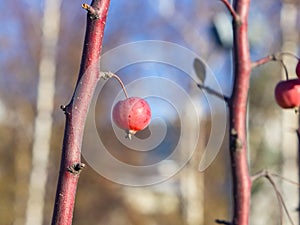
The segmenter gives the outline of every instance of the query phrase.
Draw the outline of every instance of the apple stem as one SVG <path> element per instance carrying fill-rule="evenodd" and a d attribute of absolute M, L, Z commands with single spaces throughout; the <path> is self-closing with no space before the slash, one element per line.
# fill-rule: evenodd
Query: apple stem
<path fill-rule="evenodd" d="M 287 68 L 282 59 L 279 60 L 279 61 L 283 68 L 285 73 L 286 79 L 287 80 L 289 80 L 288 73 L 288 72 Z"/>
<path fill-rule="evenodd" d="M 129 98 L 124 84 L 119 76 L 111 72 L 100 72 L 101 77 L 103 77 L 105 79 L 114 78 L 118 81 L 121 86 L 126 97 L 126 99 Z"/>
<path fill-rule="evenodd" d="M 285 55 L 293 57 L 298 60 L 300 60 L 300 58 L 295 54 L 291 52 L 280 52 L 276 55 L 279 56 L 281 56 Z"/>

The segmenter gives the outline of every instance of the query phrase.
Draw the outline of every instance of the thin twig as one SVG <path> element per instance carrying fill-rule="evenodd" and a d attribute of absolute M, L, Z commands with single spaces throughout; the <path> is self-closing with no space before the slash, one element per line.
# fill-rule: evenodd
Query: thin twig
<path fill-rule="evenodd" d="M 272 61 L 276 60 L 276 59 L 275 55 L 269 55 L 256 61 L 251 63 L 252 68 L 254 68 L 269 62 Z"/>
<path fill-rule="evenodd" d="M 280 62 L 280 63 L 283 68 L 285 73 L 286 79 L 286 80 L 290 79 L 288 77 L 288 71 L 285 65 L 281 56 L 281 55 L 286 54 L 291 54 L 295 57 L 297 57 L 297 56 L 287 52 L 282 52 L 284 53 L 280 53 L 269 55 L 256 61 L 251 63 L 251 67 L 254 68 L 267 63 L 271 61 L 276 61 Z"/>
<path fill-rule="evenodd" d="M 212 89 L 211 88 L 199 83 L 196 85 L 201 89 L 203 89 L 207 91 L 208 93 L 213 95 L 223 100 L 227 103 L 229 102 L 230 98 Z"/>
<path fill-rule="evenodd" d="M 271 175 L 279 178 L 289 183 L 297 186 L 300 187 L 300 184 L 299 183 L 284 177 L 278 174 L 274 173 L 270 173 Z"/>
<path fill-rule="evenodd" d="M 266 177 L 273 187 L 276 193 L 277 198 L 279 202 L 282 206 L 291 224 L 294 225 L 294 223 L 289 212 L 287 207 L 282 196 L 275 183 L 271 175 L 269 174 L 268 173 Z M 281 224 L 282 223 L 283 225 L 283 220 L 282 209 L 280 209 Z"/>
<path fill-rule="evenodd" d="M 277 200 L 279 205 L 280 217 L 281 224 L 283 224 L 283 214 L 281 205 L 282 206 L 284 207 L 286 212 L 288 215 L 289 217 L 289 215 L 288 211 L 287 211 L 282 197 L 280 192 L 277 187 L 274 181 L 271 176 L 267 173 L 265 177 L 271 184 L 275 192 Z"/>
<path fill-rule="evenodd" d="M 300 187 L 300 184 L 299 183 L 284 177 L 278 174 L 271 172 L 266 171 L 268 170 L 263 170 L 251 176 L 253 177 L 251 179 L 252 181 L 253 182 L 258 179 L 264 177 L 268 174 L 274 176 L 272 177 L 277 177 L 289 183 L 297 186 Z"/>
<path fill-rule="evenodd" d="M 232 6 L 229 2 L 228 0 L 221 0 L 222 3 L 223 1 L 223 3 L 229 11 L 234 20 L 238 19 L 236 18 L 238 17 L 236 12 Z"/>
<path fill-rule="evenodd" d="M 260 171 L 255 174 L 251 176 L 251 181 L 253 182 L 260 178 L 265 177 L 268 172 L 266 171 L 268 170 L 262 170 Z"/>
<path fill-rule="evenodd" d="M 291 224 L 294 225 L 294 223 L 289 212 L 287 207 L 281 194 L 276 185 L 276 184 L 273 179 L 273 176 L 276 176 L 290 183 L 295 184 L 299 186 L 299 184 L 290 180 L 279 175 L 274 173 L 270 173 L 266 170 L 263 170 L 259 172 L 252 176 L 252 182 L 258 179 L 263 177 L 267 179 L 269 181 L 273 188 L 276 194 L 277 199 L 279 203 L 283 208 Z M 281 224 L 283 224 L 283 214 L 281 206 L 280 208 L 280 216 Z"/>
<path fill-rule="evenodd" d="M 290 56 L 298 60 L 300 60 L 300 58 L 295 54 L 291 52 L 280 52 L 278 53 L 274 53 L 276 54 L 269 55 L 254 62 L 252 62 L 252 68 L 262 65 L 270 61 L 281 61 L 284 59 L 281 57 L 285 55 Z"/>

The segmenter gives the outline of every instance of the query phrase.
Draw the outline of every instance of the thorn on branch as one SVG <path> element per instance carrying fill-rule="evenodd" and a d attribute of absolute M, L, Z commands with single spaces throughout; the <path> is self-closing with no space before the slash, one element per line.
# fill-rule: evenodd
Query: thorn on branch
<path fill-rule="evenodd" d="M 66 106 L 64 105 L 62 105 L 60 106 L 61 110 L 65 112 L 66 110 Z"/>
<path fill-rule="evenodd" d="M 95 20 L 95 19 L 99 19 L 100 18 L 98 10 L 94 8 L 95 7 L 89 5 L 85 3 L 83 5 L 82 3 L 82 8 L 88 11 L 88 13 L 90 17 L 90 19 Z"/>
<path fill-rule="evenodd" d="M 69 172 L 75 175 L 79 175 L 83 168 L 85 168 L 85 164 L 80 162 L 81 163 L 76 163 L 68 167 L 68 172 Z"/>
<path fill-rule="evenodd" d="M 68 110 L 68 106 L 64 105 L 61 105 L 60 107 L 62 111 L 63 111 L 65 115 L 70 115 L 71 114 Z"/>
<path fill-rule="evenodd" d="M 231 151 L 237 151 L 241 149 L 242 147 L 242 142 L 238 136 L 238 134 L 236 130 L 234 129 L 233 128 L 230 132 L 230 141 Z"/>
<path fill-rule="evenodd" d="M 219 224 L 232 225 L 232 223 L 227 221 L 217 219 L 216 218 L 215 223 Z"/>

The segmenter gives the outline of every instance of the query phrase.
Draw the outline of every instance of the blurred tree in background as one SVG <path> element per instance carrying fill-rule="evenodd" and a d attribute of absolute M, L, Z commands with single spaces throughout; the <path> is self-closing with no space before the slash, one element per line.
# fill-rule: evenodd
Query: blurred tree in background
<path fill-rule="evenodd" d="M 19 225 L 25 223 L 32 158 L 32 150 L 35 118 L 36 114 L 37 89 L 42 42 L 41 19 L 43 15 L 44 1 L 12 0 L 1 4 L 0 55 L 0 178 L 0 223 Z M 175 176 L 164 183 L 148 187 L 138 188 L 125 187 L 105 179 L 88 166 L 81 175 L 78 190 L 74 218 L 74 225 L 91 224 L 141 224 L 214 224 L 214 219 L 230 219 L 230 178 L 227 143 L 226 136 L 224 146 L 211 166 L 202 173 L 198 172 L 197 166 L 200 159 L 201 149 L 195 154 L 190 162 Z M 160 40 L 173 42 L 188 48 L 198 54 L 215 73 L 225 94 L 230 94 L 232 77 L 231 73 L 230 18 L 228 26 L 225 19 L 229 16 L 224 7 L 219 1 L 174 0 L 130 1 L 120 0 L 116 1 L 112 0 L 104 38 L 103 53 L 119 45 L 140 40 Z M 79 5 L 86 2 L 62 1 L 61 18 L 56 57 L 56 78 L 53 121 L 46 190 L 43 224 L 50 224 L 52 213 L 59 165 L 65 118 L 59 106 L 67 103 L 71 97 L 77 79 L 85 29 L 86 13 Z M 281 111 L 275 104 L 273 97 L 274 86 L 281 76 L 281 67 L 274 62 L 253 70 L 250 98 L 249 120 L 251 156 L 251 169 L 254 173 L 265 167 L 281 173 L 285 164 L 280 142 L 281 132 L 289 132 L 296 137 L 292 130 L 298 126 L 281 129 Z M 253 60 L 284 49 L 283 27 L 281 14 L 284 3 L 278 0 L 253 1 L 251 6 L 249 19 L 251 52 Z M 271 188 L 259 183 L 253 187 L 253 218 L 265 219 L 270 224 L 274 224 L 279 218 L 264 215 L 265 211 L 254 210 L 267 198 L 274 199 L 274 195 L 270 194 Z M 183 185 L 189 175 L 196 189 L 198 206 L 194 210 L 200 214 L 194 218 L 191 212 L 187 193 L 189 189 Z M 295 30 L 299 30 L 299 1 L 289 1 L 290 6 L 297 12 Z M 224 40 L 220 29 L 219 18 L 223 18 L 224 29 L 230 33 L 224 36 L 230 40 Z M 298 195 L 293 195 L 294 202 L 288 205 L 291 212 L 296 208 Z M 209 133 L 210 125 L 209 117 L 201 126 Z M 273 205 L 268 210 L 269 215 L 275 215 L 278 209 Z M 200 138 L 200 146 L 205 145 L 208 134 Z M 124 80 L 128 79 L 130 69 L 121 75 Z M 299 36 L 290 41 L 299 47 Z M 150 66 L 150 74 L 158 69 Z M 294 158 L 292 170 L 297 171 Z M 255 197 L 261 190 L 265 190 L 259 197 Z M 259 224 L 255 219 L 251 220 L 255 225 Z M 115 89 L 120 88 L 116 85 L 111 84 Z M 294 193 L 298 190 L 295 186 Z"/>

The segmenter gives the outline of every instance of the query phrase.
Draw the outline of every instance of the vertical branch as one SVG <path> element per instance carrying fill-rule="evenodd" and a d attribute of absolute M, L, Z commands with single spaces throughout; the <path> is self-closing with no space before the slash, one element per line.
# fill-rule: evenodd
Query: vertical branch
<path fill-rule="evenodd" d="M 234 82 L 232 95 L 229 102 L 230 124 L 230 151 L 233 186 L 233 196 L 234 204 L 232 225 L 247 225 L 249 221 L 249 216 L 251 188 L 251 182 L 248 165 L 247 152 L 247 132 L 246 128 L 247 112 L 247 101 L 248 95 L 251 66 L 248 39 L 248 13 L 250 4 L 250 0 L 236 0 L 234 5 L 235 15 L 233 19 L 234 47 Z"/>
<path fill-rule="evenodd" d="M 66 116 L 66 120 L 64 137 L 62 149 L 62 155 L 58 182 L 54 209 L 52 221 L 52 225 L 70 225 L 72 222 L 73 212 L 76 192 L 80 171 L 84 165 L 81 162 L 81 149 L 84 126 L 90 103 L 92 97 L 99 78 L 99 62 L 106 19 L 108 11 L 110 0 L 94 0 L 91 5 L 84 4 L 82 7 L 88 11 L 86 32 L 83 52 L 79 74 L 77 84 L 72 98 L 70 102 L 67 106 L 62 106 L 62 108 L 65 112 Z"/>
<path fill-rule="evenodd" d="M 297 170 L 298 174 L 298 183 L 300 183 L 300 127 L 298 127 L 297 132 L 296 130 L 298 142 L 297 156 L 298 172 Z M 297 209 L 298 213 L 298 224 L 300 224 L 300 186 L 298 186 L 298 205 Z M 300 126 L 300 116 L 298 116 L 298 123 Z"/>

